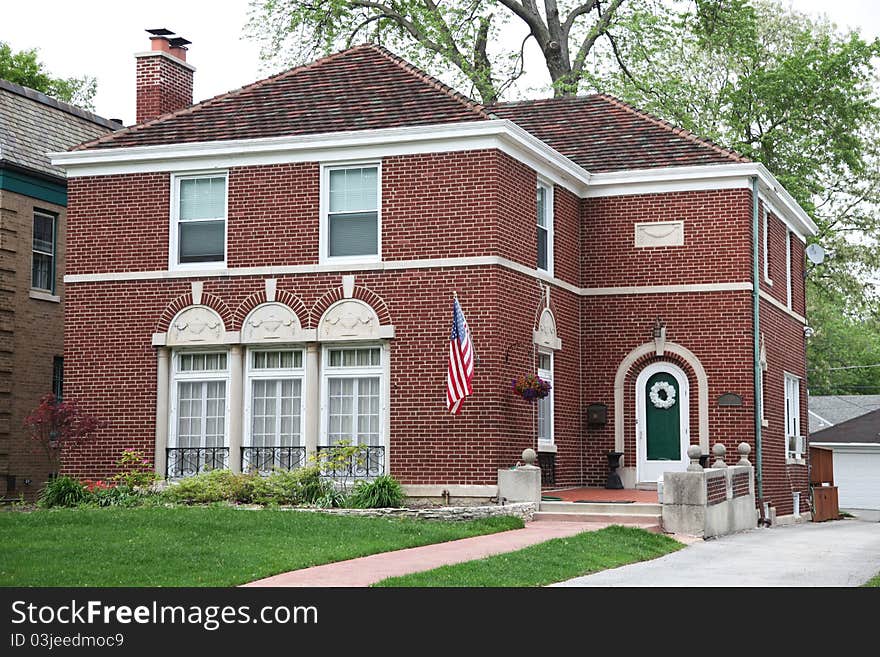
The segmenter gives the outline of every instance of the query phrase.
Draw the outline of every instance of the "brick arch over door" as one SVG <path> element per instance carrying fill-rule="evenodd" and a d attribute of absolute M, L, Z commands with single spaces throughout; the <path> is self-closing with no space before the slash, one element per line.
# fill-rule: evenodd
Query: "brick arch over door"
<path fill-rule="evenodd" d="M 699 443 L 704 454 L 709 454 L 709 407 L 708 380 L 705 370 L 696 355 L 687 348 L 672 342 L 665 342 L 663 355 L 671 355 L 691 369 L 696 380 Z M 624 452 L 625 442 L 625 388 L 628 374 L 637 363 L 647 357 L 656 357 L 657 345 L 652 341 L 635 348 L 622 360 L 615 377 L 614 394 L 614 419 L 615 451 Z"/>
<path fill-rule="evenodd" d="M 364 302 L 375 311 L 380 325 L 392 325 L 389 309 L 383 298 L 369 289 L 361 286 L 355 286 L 351 298 Z M 312 308 L 308 318 L 308 328 L 316 328 L 324 314 L 331 305 L 346 298 L 342 285 L 329 291 L 316 301 Z"/>
<path fill-rule="evenodd" d="M 234 313 L 234 324 L 232 330 L 241 330 L 243 322 L 247 317 L 257 306 L 269 302 L 265 289 L 263 289 L 248 296 L 238 307 Z M 305 327 L 309 318 L 308 310 L 303 301 L 297 296 L 285 290 L 276 289 L 274 301 L 287 306 L 296 314 L 299 319 L 302 326 Z"/>
<path fill-rule="evenodd" d="M 233 313 L 222 299 L 209 293 L 202 293 L 199 305 L 194 303 L 193 295 L 189 292 L 179 296 L 170 302 L 161 313 L 156 329 L 156 333 L 165 333 L 169 330 L 171 322 L 182 310 L 194 305 L 205 306 L 216 312 L 222 320 L 227 330 L 231 330 L 233 323 Z"/>

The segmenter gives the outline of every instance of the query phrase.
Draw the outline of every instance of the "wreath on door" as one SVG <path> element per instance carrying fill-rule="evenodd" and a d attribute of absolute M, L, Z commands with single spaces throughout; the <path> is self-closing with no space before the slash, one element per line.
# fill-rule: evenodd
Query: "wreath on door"
<path fill-rule="evenodd" d="M 673 406 L 676 400 L 676 390 L 668 381 L 657 381 L 652 386 L 649 393 L 650 400 L 656 408 L 667 409 Z"/>

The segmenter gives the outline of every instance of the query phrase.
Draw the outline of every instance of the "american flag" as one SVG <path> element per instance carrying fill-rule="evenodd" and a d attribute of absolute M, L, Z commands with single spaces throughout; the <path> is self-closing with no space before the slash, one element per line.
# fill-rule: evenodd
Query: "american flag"
<path fill-rule="evenodd" d="M 464 398 L 472 393 L 472 382 L 474 367 L 474 354 L 469 329 L 457 298 L 455 296 L 453 306 L 453 321 L 450 339 L 447 384 L 447 409 L 454 414 L 459 414 Z"/>

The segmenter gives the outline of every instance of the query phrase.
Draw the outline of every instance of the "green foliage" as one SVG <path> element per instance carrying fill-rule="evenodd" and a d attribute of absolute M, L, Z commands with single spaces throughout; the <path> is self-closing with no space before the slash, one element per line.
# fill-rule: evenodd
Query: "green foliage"
<path fill-rule="evenodd" d="M 403 0 L 380 0 L 373 2 L 358 0 L 316 0 L 304 3 L 299 0 L 251 0 L 247 36 L 261 42 L 263 58 L 290 65 L 308 62 L 318 56 L 359 43 L 372 42 L 381 44 L 423 68 L 456 83 L 463 83 L 486 104 L 494 103 L 523 74 L 523 52 L 528 40 L 535 39 L 557 94 L 574 93 L 587 63 L 587 57 L 599 36 L 607 29 L 623 0 L 613 0 L 600 4 L 568 0 L 552 3 L 557 11 L 540 13 L 536 4 L 522 0 L 446 0 L 442 2 Z M 511 27 L 522 36 L 510 38 Z"/>
<path fill-rule="evenodd" d="M 319 467 L 309 466 L 289 471 L 277 470 L 264 477 L 256 473 L 235 474 L 228 470 L 214 470 L 180 480 L 167 488 L 161 495 L 167 502 L 182 504 L 205 504 L 222 502 L 271 505 L 288 505 L 339 506 L 343 498 L 337 495 L 332 482 L 321 477 Z"/>
<path fill-rule="evenodd" d="M 422 587 L 507 587 L 542 586 L 601 570 L 658 557 L 685 547 L 671 538 L 632 527 L 610 526 L 598 531 L 580 533 L 570 537 L 550 540 L 521 550 L 381 581 L 374 586 L 395 587 L 413 586 Z"/>
<path fill-rule="evenodd" d="M 673 123 L 763 163 L 807 211 L 820 228 L 817 240 L 831 256 L 811 270 L 807 282 L 808 318 L 816 333 L 807 346 L 811 382 L 817 381 L 822 391 L 870 392 L 880 381 L 880 371 L 858 373 L 831 368 L 880 363 L 869 344 L 879 337 L 880 301 L 873 282 L 880 265 L 880 112 L 876 90 L 876 59 L 880 54 L 880 39 L 866 40 L 857 33 L 841 31 L 832 23 L 796 12 L 776 0 L 698 0 L 694 3 L 627 4 L 606 46 L 595 51 L 602 62 L 586 85 L 615 95 Z"/>
<path fill-rule="evenodd" d="M 153 464 L 148 460 L 143 450 L 131 449 L 124 449 L 116 464 L 120 471 L 114 477 L 114 481 L 129 488 L 139 488 L 151 486 L 160 476 L 153 470 Z"/>
<path fill-rule="evenodd" d="M 348 500 L 348 505 L 355 508 L 381 508 L 402 507 L 405 497 L 403 490 L 399 482 L 389 475 L 383 475 L 368 481 L 362 480 L 357 482 L 351 495 Z"/>
<path fill-rule="evenodd" d="M 38 506 L 45 508 L 60 507 L 74 507 L 84 502 L 88 499 L 89 495 L 85 488 L 80 482 L 73 478 L 68 476 L 60 476 L 49 481 L 41 492 L 38 501 Z"/>
<path fill-rule="evenodd" d="M 46 511 L 0 513 L 0 535 L 5 540 L 0 566 L 0 586 L 234 586 L 282 572 L 394 550 L 447 541 L 522 527 L 518 518 L 500 518 L 469 522 L 441 522 L 378 518 L 352 518 L 320 513 L 301 513 L 270 509 L 243 511 L 219 506 L 158 508 L 83 508 Z"/>
<path fill-rule="evenodd" d="M 85 504 L 100 507 L 124 507 L 128 508 L 142 505 L 148 502 L 150 498 L 158 496 L 124 485 L 110 487 L 96 488 L 88 494 L 88 497 L 82 502 Z"/>
<path fill-rule="evenodd" d="M 33 49 L 14 52 L 8 43 L 0 41 L 0 78 L 37 90 L 58 99 L 94 111 L 93 101 L 97 85 L 95 77 L 84 76 L 80 78 L 53 78 L 38 59 L 38 51 Z"/>

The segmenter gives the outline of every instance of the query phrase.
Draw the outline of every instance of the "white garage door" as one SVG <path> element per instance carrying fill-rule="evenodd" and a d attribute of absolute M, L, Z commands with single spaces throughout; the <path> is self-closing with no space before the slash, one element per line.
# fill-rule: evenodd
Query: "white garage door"
<path fill-rule="evenodd" d="M 863 509 L 875 509 L 880 510 L 880 455 L 877 451 L 869 452 L 847 452 L 835 451 L 833 458 L 834 479 L 838 489 L 840 508 Z"/>

